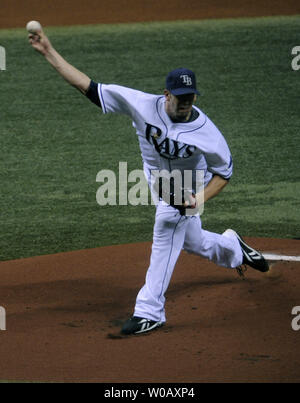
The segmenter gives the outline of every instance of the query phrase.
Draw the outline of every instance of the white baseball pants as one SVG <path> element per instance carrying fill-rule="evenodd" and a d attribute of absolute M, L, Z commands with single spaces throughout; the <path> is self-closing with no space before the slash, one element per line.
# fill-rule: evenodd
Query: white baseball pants
<path fill-rule="evenodd" d="M 178 210 L 161 202 L 157 205 L 153 237 L 152 254 L 151 253 L 150 265 L 147 271 L 145 284 L 138 294 L 135 307 L 134 316 L 141 317 L 156 321 L 166 322 L 165 309 L 165 299 L 164 295 L 169 285 L 176 262 L 183 248 L 188 252 L 193 253 L 208 259 L 221 266 L 229 268 L 234 268 L 242 264 L 242 252 L 238 241 L 239 240 L 203 230 L 201 224 L 200 216 L 181 216 Z"/>

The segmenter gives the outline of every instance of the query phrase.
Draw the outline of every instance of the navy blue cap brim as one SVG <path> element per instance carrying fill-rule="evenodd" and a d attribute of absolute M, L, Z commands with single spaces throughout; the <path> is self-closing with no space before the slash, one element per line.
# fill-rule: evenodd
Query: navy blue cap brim
<path fill-rule="evenodd" d="M 191 93 L 199 95 L 201 94 L 195 89 L 189 88 L 176 88 L 178 89 L 169 90 L 172 94 L 176 96 L 178 95 L 191 94 Z"/>

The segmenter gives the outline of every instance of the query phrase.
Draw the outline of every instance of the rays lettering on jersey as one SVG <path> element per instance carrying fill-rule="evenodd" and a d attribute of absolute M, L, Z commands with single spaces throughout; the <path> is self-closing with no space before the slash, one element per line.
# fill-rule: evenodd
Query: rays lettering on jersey
<path fill-rule="evenodd" d="M 166 136 L 159 127 L 157 127 L 148 123 L 144 123 L 146 124 L 146 139 L 155 149 L 162 157 L 169 159 L 187 158 L 192 156 L 195 150 L 195 146 L 188 145 L 171 139 Z"/>

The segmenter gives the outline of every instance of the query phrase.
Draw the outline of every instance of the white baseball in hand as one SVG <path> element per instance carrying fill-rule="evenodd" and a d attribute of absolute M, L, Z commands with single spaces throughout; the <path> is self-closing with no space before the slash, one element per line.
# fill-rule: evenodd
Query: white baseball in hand
<path fill-rule="evenodd" d="M 28 32 L 32 33 L 36 33 L 37 31 L 41 31 L 42 29 L 42 28 L 41 24 L 37 21 L 31 21 L 27 23 L 26 28 Z"/>

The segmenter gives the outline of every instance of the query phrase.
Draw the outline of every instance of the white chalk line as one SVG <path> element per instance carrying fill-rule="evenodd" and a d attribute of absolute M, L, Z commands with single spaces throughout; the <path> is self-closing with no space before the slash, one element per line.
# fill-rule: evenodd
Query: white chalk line
<path fill-rule="evenodd" d="M 300 262 L 300 256 L 279 255 L 278 254 L 270 253 L 269 253 L 263 253 L 264 258 L 269 261 L 287 261 Z"/>

